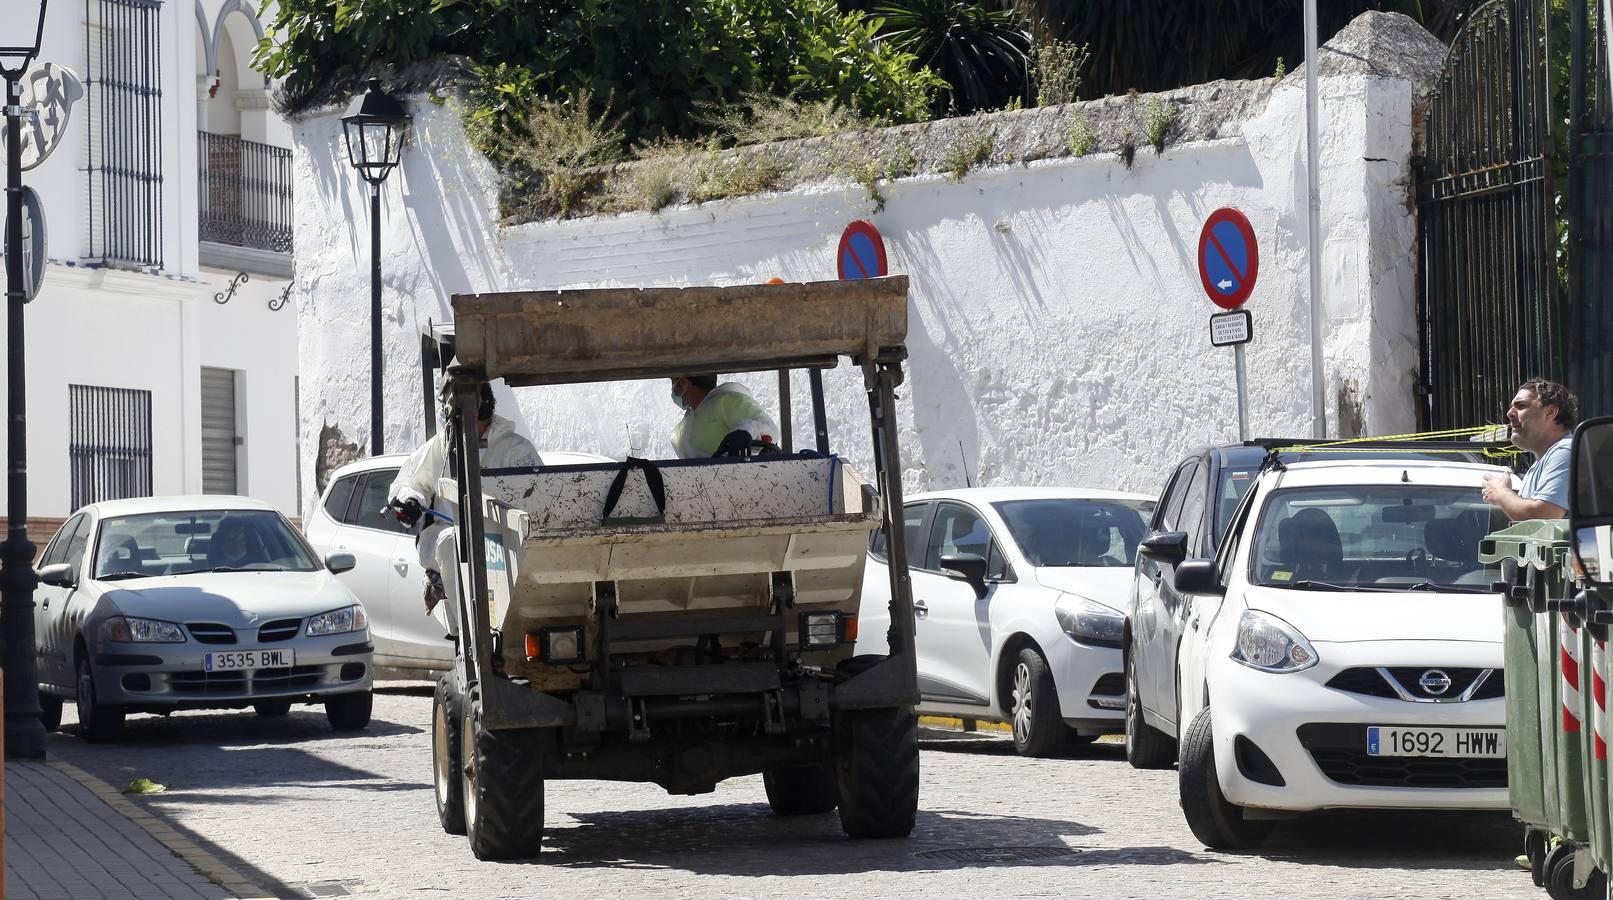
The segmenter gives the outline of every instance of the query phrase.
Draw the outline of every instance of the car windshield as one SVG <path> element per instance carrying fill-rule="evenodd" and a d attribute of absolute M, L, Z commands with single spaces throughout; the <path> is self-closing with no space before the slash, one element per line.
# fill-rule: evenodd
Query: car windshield
<path fill-rule="evenodd" d="M 1028 562 L 1036 567 L 1130 567 L 1134 564 L 1137 545 L 1145 535 L 1149 516 L 1154 506 L 1152 500 L 1130 500 L 1050 498 L 998 502 L 993 504 Z"/>
<path fill-rule="evenodd" d="M 1494 578 L 1478 560 L 1479 542 L 1485 535 L 1505 525 L 1505 514 L 1481 499 L 1479 487 L 1398 485 L 1338 486 L 1287 489 L 1275 492 L 1261 514 L 1251 553 L 1251 581 L 1261 585 L 1302 589 L 1369 591 L 1434 590 L 1487 593 Z"/>
<path fill-rule="evenodd" d="M 319 567 L 306 547 L 280 515 L 270 510 L 209 510 L 168 512 L 106 518 L 100 524 L 93 577 L 105 580 L 224 571 L 315 571 Z"/>

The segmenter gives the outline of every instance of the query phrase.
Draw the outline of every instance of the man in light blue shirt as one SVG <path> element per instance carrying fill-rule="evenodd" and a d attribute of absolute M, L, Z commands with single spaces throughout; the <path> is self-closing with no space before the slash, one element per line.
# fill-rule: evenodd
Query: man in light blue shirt
<path fill-rule="evenodd" d="M 1484 478 L 1483 499 L 1503 509 L 1512 521 L 1534 519 L 1563 518 L 1567 516 L 1572 431 L 1577 421 L 1577 398 L 1562 385 L 1537 378 L 1526 382 L 1520 387 L 1507 412 L 1513 444 L 1537 456 L 1536 461 L 1526 474 L 1520 491 L 1512 491 L 1509 475 L 1493 475 Z"/>

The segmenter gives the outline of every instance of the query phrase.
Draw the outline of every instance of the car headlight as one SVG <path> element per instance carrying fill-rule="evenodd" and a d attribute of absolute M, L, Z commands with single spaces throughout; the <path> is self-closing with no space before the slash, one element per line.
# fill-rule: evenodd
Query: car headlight
<path fill-rule="evenodd" d="M 316 615 L 309 619 L 306 631 L 307 636 L 319 636 L 337 634 L 361 630 L 367 627 L 367 616 L 361 603 Z"/>
<path fill-rule="evenodd" d="M 1273 616 L 1252 610 L 1245 610 L 1240 619 L 1231 658 L 1242 664 L 1258 670 L 1274 673 L 1298 672 L 1316 665 L 1319 656 L 1305 637 L 1287 623 Z"/>
<path fill-rule="evenodd" d="M 178 624 L 163 621 L 134 617 L 114 616 L 102 622 L 101 631 L 104 640 L 120 642 L 185 642 L 187 638 Z"/>
<path fill-rule="evenodd" d="M 1118 612 L 1094 601 L 1069 595 L 1062 595 L 1055 605 L 1054 610 L 1056 618 L 1062 630 L 1073 639 L 1089 644 L 1119 647 L 1122 640 L 1124 625 L 1124 616 Z"/>

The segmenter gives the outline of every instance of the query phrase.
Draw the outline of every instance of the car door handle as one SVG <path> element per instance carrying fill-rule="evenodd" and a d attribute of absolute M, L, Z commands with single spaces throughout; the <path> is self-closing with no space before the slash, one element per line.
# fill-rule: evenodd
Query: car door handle
<path fill-rule="evenodd" d="M 915 600 L 913 605 L 914 613 L 917 618 L 923 618 L 927 617 L 928 611 L 927 605 L 922 600 Z"/>
<path fill-rule="evenodd" d="M 406 572 L 410 561 L 405 557 L 397 557 L 394 562 L 394 566 L 402 573 Z"/>

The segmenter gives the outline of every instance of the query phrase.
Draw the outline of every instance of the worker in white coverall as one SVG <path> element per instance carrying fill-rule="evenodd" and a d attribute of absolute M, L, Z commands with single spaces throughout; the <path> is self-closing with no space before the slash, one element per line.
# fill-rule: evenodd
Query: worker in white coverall
<path fill-rule="evenodd" d="M 718 385 L 716 375 L 678 376 L 672 379 L 672 399 L 686 413 L 674 427 L 670 438 L 677 456 L 684 459 L 727 455 L 749 455 L 754 442 L 759 441 L 769 445 L 775 444 L 780 433 L 778 425 L 743 385 L 733 382 Z"/>
<path fill-rule="evenodd" d="M 412 527 L 435 503 L 439 479 L 446 474 L 448 455 L 446 427 L 412 453 L 402 466 L 390 488 L 389 501 L 397 516 L 407 526 Z M 541 458 L 530 441 L 516 432 L 514 423 L 494 414 L 495 402 L 490 384 L 482 383 L 477 418 L 480 451 L 479 460 L 482 470 L 540 466 Z M 446 624 L 451 638 L 459 634 L 457 598 L 449 595 L 441 574 L 456 565 L 455 528 L 433 516 L 432 522 L 421 532 L 416 541 L 420 566 L 425 570 L 425 607 L 428 615 L 443 599 L 448 599 Z M 451 410 L 451 401 L 444 400 L 444 419 Z M 457 578 L 449 578 L 446 583 L 457 588 Z"/>

